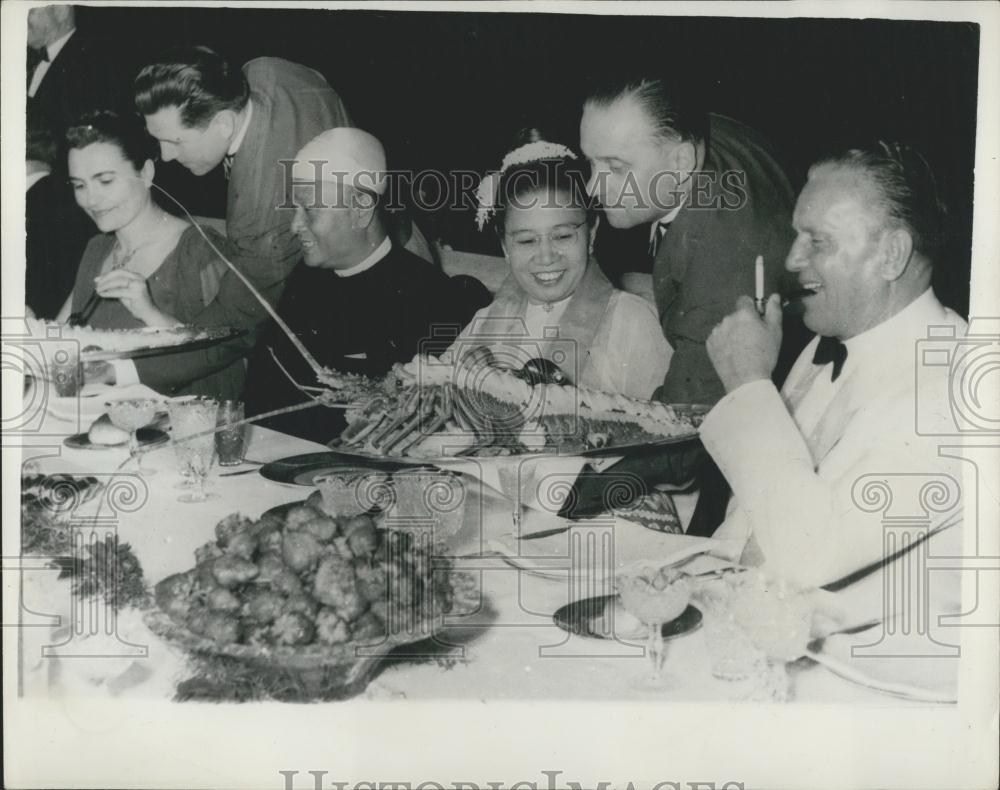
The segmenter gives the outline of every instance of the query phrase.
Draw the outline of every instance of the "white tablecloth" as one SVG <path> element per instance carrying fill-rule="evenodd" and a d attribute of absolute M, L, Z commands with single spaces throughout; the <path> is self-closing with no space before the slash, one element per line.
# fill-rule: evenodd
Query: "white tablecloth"
<path fill-rule="evenodd" d="M 570 635 L 553 624 L 552 613 L 566 602 L 610 591 L 600 574 L 581 577 L 567 572 L 570 532 L 522 544 L 523 564 L 557 566 L 547 579 L 514 568 L 497 556 L 475 556 L 484 548 L 500 546 L 516 553 L 510 504 L 470 478 L 465 525 L 449 546 L 458 566 L 480 576 L 485 606 L 477 615 L 453 619 L 439 637 L 436 651 L 455 646 L 450 658 L 418 658 L 388 661 L 366 691 L 374 698 L 587 699 L 641 699 L 650 696 L 633 682 L 647 667 L 640 643 L 587 639 Z M 125 610 L 116 618 L 71 609 L 69 586 L 36 562 L 22 573 L 23 624 L 38 627 L 18 629 L 23 694 L 48 694 L 56 687 L 62 692 L 170 698 L 178 681 L 189 673 L 186 654 L 150 633 L 135 610 Z M 97 507 L 113 518 L 101 523 L 133 547 L 150 585 L 194 565 L 194 550 L 212 538 L 215 523 L 235 510 L 254 518 L 275 505 L 305 499 L 310 489 L 268 481 L 256 473 L 222 477 L 217 466 L 210 477 L 210 489 L 219 496 L 201 504 L 177 502 L 179 477 L 172 450 L 167 446 L 146 456 L 143 463 L 157 472 L 144 480 L 116 469 L 128 458 L 125 449 L 69 450 L 38 460 L 39 471 L 98 475 L 124 498 L 112 509 L 107 491 L 100 503 L 85 504 L 79 512 L 92 514 Z M 712 678 L 701 630 L 669 642 L 667 669 L 678 681 L 673 689 L 658 694 L 667 700 L 725 700 L 740 694 L 738 687 Z M 577 548 L 609 540 L 615 565 L 671 553 L 699 539 L 658 533 L 614 518 L 591 521 L 576 529 Z M 796 699 L 806 701 L 887 701 L 887 697 L 840 679 L 818 666 L 795 672 Z M 321 446 L 254 426 L 246 457 L 262 462 L 325 449 Z M 536 511 L 524 517 L 523 533 L 560 526 L 555 516 Z M 693 497 L 679 499 L 678 508 L 686 521 L 693 508 Z M 68 633 L 96 628 L 99 633 Z"/>

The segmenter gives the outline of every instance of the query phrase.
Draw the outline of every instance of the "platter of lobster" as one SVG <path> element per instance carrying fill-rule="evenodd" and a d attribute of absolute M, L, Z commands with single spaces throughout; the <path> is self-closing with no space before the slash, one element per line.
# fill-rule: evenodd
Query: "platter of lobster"
<path fill-rule="evenodd" d="M 570 455 L 587 457 L 626 454 L 651 448 L 698 443 L 697 429 L 708 408 L 695 405 L 674 406 L 574 387 L 555 365 L 544 359 L 529 361 L 520 372 L 494 366 L 486 348 L 476 359 L 465 358 L 459 366 L 419 357 L 406 365 L 397 365 L 381 385 L 363 393 L 355 387 L 355 400 L 346 407 L 347 427 L 334 445 L 338 452 L 364 457 L 430 463 L 470 456 L 478 458 L 517 455 Z"/>

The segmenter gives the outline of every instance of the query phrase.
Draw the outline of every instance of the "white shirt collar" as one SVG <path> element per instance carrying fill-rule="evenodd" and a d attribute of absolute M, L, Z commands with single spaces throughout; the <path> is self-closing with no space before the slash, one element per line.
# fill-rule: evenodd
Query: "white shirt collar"
<path fill-rule="evenodd" d="M 71 36 L 75 33 L 75 28 L 64 35 L 55 41 L 49 44 L 46 48 L 48 54 L 49 62 L 53 61 L 68 41 Z"/>
<path fill-rule="evenodd" d="M 388 235 L 383 241 L 372 253 L 359 263 L 345 269 L 334 269 L 335 274 L 340 277 L 350 277 L 365 271 L 372 267 L 386 256 L 390 251 L 392 245 Z"/>
<path fill-rule="evenodd" d="M 678 204 L 668 213 L 652 224 L 650 231 L 650 241 L 652 241 L 656 233 L 662 229 L 665 229 L 677 216 L 683 207 L 687 199 L 688 193 L 685 193 Z"/>
<path fill-rule="evenodd" d="M 928 287 L 924 292 L 903 309 L 885 321 L 843 342 L 848 350 L 848 361 L 873 353 L 880 352 L 887 348 L 898 350 L 902 343 L 926 336 L 926 326 L 928 311 L 932 310 L 937 301 L 932 288 Z"/>
<path fill-rule="evenodd" d="M 50 171 L 46 170 L 40 170 L 27 175 L 26 191 L 31 189 L 34 185 L 44 177 L 50 175 Z"/>
<path fill-rule="evenodd" d="M 851 380 L 855 381 L 853 388 L 856 393 L 870 393 L 899 382 L 902 377 L 914 377 L 915 342 L 927 336 L 928 327 L 949 319 L 937 300 L 932 289 L 928 289 L 893 317 L 864 332 L 843 342 L 849 352 L 838 379 L 833 382 L 829 373 L 824 373 L 825 366 L 811 364 L 821 337 L 816 337 L 803 351 L 789 375 L 781 392 L 793 411 L 795 421 L 804 435 L 809 436 L 816 428 L 832 401 Z M 855 373 L 862 383 L 855 379 Z"/>
<path fill-rule="evenodd" d="M 248 99 L 246 107 L 246 113 L 242 124 L 231 144 L 226 155 L 232 156 L 237 152 L 247 132 L 253 111 L 253 104 L 252 100 Z"/>

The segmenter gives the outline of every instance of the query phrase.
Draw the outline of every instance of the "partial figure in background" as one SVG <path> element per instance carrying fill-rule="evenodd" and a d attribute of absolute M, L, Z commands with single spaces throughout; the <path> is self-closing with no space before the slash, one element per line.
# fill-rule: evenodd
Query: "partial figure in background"
<path fill-rule="evenodd" d="M 26 117 L 27 121 L 26 268 L 25 275 L 26 303 L 38 317 L 50 319 L 57 314 L 71 288 L 84 246 L 94 231 L 91 221 L 76 205 L 66 177 L 66 153 L 62 146 L 66 129 L 84 113 L 100 108 L 117 110 L 131 103 L 128 97 L 129 60 L 119 38 L 99 38 L 93 25 L 79 28 L 75 6 L 54 4 L 31 8 L 27 15 Z"/>
<path fill-rule="evenodd" d="M 54 319 L 73 287 L 82 253 L 93 232 L 93 224 L 77 205 L 64 179 L 53 173 L 62 173 L 64 166 L 57 165 L 58 146 L 48 126 L 40 122 L 36 114 L 29 111 L 26 141 L 25 292 L 25 302 L 35 316 L 42 319 Z"/>
<path fill-rule="evenodd" d="M 790 223 L 793 192 L 785 173 L 760 135 L 740 122 L 681 103 L 662 79 L 619 80 L 591 93 L 584 105 L 580 129 L 581 149 L 593 167 L 588 188 L 601 203 L 608 222 L 617 229 L 649 224 L 652 276 L 623 277 L 623 286 L 655 300 L 664 335 L 676 351 L 658 396 L 661 401 L 712 404 L 725 392 L 709 360 L 704 345 L 713 326 L 730 311 L 738 294 L 754 294 L 754 261 L 758 254 L 765 258 L 768 292 L 776 290 L 792 237 Z"/>
<path fill-rule="evenodd" d="M 864 475 L 962 480 L 962 462 L 942 451 L 940 435 L 951 433 L 950 366 L 928 366 L 917 360 L 918 342 L 949 327 L 956 339 L 965 336 L 966 322 L 939 302 L 931 286 L 932 269 L 944 264 L 946 218 L 933 174 L 921 154 L 901 144 L 882 143 L 852 150 L 814 164 L 796 205 L 793 221 L 797 236 L 785 264 L 799 283 L 806 327 L 819 334 L 798 357 L 780 393 L 770 379 L 781 343 L 781 299 L 774 294 L 762 318 L 746 296 L 712 332 L 706 348 L 727 392 L 700 427 L 703 441 L 735 492 L 725 521 L 714 535 L 742 549 L 741 561 L 806 588 L 831 585 L 867 568 L 871 572 L 836 592 L 834 630 L 876 621 L 877 627 L 849 637 L 849 645 L 875 645 L 883 627 L 898 636 L 947 644 L 953 641 L 939 631 L 941 615 L 961 612 L 958 567 L 931 572 L 916 556 L 961 557 L 962 525 L 931 514 L 924 545 L 918 540 L 889 543 L 881 514 L 862 508 L 853 491 Z M 916 683 L 952 685 L 955 662 L 920 661 L 921 648 L 903 660 L 881 664 L 870 657 L 861 659 L 862 671 L 877 671 L 895 680 L 906 674 Z M 918 603 L 889 586 L 894 577 L 923 592 Z"/>
<path fill-rule="evenodd" d="M 470 303 L 459 298 L 452 281 L 437 268 L 394 243 L 387 233 L 381 203 L 386 191 L 386 157 L 381 143 L 372 135 L 359 129 L 335 128 L 318 135 L 297 153 L 292 171 L 293 230 L 299 245 L 301 260 L 288 279 L 277 311 L 319 364 L 343 373 L 356 373 L 374 377 L 385 375 L 394 363 L 408 361 L 418 352 L 446 347 L 488 295 L 483 288 L 483 300 Z M 248 414 L 259 414 L 308 401 L 306 396 L 293 385 L 284 371 L 299 384 L 316 385 L 314 373 L 283 331 L 273 322 L 263 335 L 250 366 L 246 400 Z M 342 410 L 320 406 L 267 419 L 260 424 L 325 444 L 339 435 L 345 426 Z"/>
<path fill-rule="evenodd" d="M 35 113 L 48 124 L 56 139 L 61 140 L 66 128 L 85 112 L 97 109 L 121 109 L 129 103 L 128 82 L 131 75 L 127 55 L 117 42 L 92 35 L 94 31 L 78 30 L 75 6 L 54 4 L 29 9 L 27 23 L 27 104 L 29 113 Z"/>
<path fill-rule="evenodd" d="M 545 141 L 537 130 L 525 130 L 504 160 L 499 173 L 486 177 L 480 187 L 480 225 L 491 219 L 511 272 L 490 305 L 478 312 L 458 340 L 457 353 L 475 348 L 477 339 L 491 349 L 499 364 L 509 361 L 519 371 L 523 363 L 540 356 L 557 364 L 576 386 L 643 399 L 650 398 L 669 365 L 672 350 L 661 333 L 653 308 L 640 297 L 613 288 L 592 255 L 599 214 L 586 194 L 586 178 L 577 156 L 565 146 Z"/>
<path fill-rule="evenodd" d="M 56 319 L 65 323 L 72 313 L 89 313 L 88 325 L 99 329 L 130 329 L 181 324 L 206 327 L 199 319 L 218 292 L 226 267 L 198 230 L 187 221 L 168 214 L 154 202 L 150 189 L 154 173 L 155 143 L 145 132 L 140 118 L 104 111 L 87 114 L 66 132 L 70 181 L 76 201 L 101 232 L 91 239 L 82 256 L 72 292 Z M 241 398 L 244 380 L 244 363 L 237 344 L 224 344 L 209 349 L 134 360 L 119 360 L 92 370 L 88 379 L 118 385 L 140 382 L 164 394 L 198 394 L 227 399 Z M 210 240 L 225 254 L 232 254 L 224 238 L 209 229 Z"/>

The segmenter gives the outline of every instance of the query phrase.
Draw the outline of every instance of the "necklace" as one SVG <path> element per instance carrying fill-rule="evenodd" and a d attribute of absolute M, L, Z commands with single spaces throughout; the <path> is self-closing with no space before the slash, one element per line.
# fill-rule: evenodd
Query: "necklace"
<path fill-rule="evenodd" d="M 553 306 L 551 302 L 546 302 L 541 306 L 543 306 L 543 310 L 547 313 L 549 313 L 553 310 Z"/>
<path fill-rule="evenodd" d="M 120 238 L 116 237 L 115 245 L 112 250 L 111 257 L 112 262 L 111 271 L 113 271 L 127 267 L 139 251 L 160 240 L 157 236 L 150 238 L 126 252 L 123 251 L 123 246 Z M 166 212 L 162 212 L 156 230 L 158 231 L 165 222 L 168 216 Z"/>

